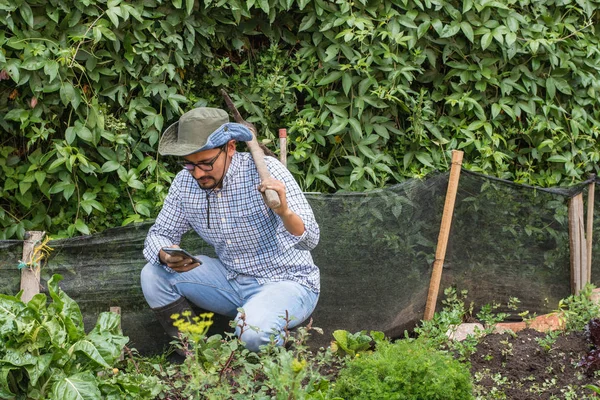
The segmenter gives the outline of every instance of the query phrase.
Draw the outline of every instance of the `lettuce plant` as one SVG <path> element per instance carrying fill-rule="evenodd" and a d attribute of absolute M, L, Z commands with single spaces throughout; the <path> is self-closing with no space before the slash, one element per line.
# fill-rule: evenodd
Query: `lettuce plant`
<path fill-rule="evenodd" d="M 591 344 L 591 348 L 586 355 L 582 358 L 578 364 L 579 367 L 583 367 L 588 374 L 592 374 L 600 369 L 600 318 L 592 318 L 585 327 L 586 337 Z"/>
<path fill-rule="evenodd" d="M 0 295 L 0 398 L 8 399 L 17 398 L 39 399 L 50 398 L 65 400 L 76 399 L 153 399 L 161 390 L 161 384 L 157 378 L 136 374 L 126 374 L 113 367 L 129 339 L 119 332 L 120 315 L 108 312 L 101 313 L 94 328 L 86 335 L 82 315 L 77 303 L 57 286 L 63 276 L 55 275 L 48 281 L 48 290 L 52 301 L 48 302 L 47 295 L 39 293 L 26 303 L 21 300 L 22 291 L 15 296 Z"/>
<path fill-rule="evenodd" d="M 412 399 L 467 400 L 473 399 L 471 378 L 468 366 L 459 362 L 450 355 L 437 350 L 426 340 L 421 338 L 416 340 L 407 339 L 391 343 L 387 341 L 378 341 L 374 353 L 360 353 L 347 363 L 346 368 L 341 371 L 334 388 L 333 394 L 347 400 L 368 400 L 372 399 L 405 400 Z"/>

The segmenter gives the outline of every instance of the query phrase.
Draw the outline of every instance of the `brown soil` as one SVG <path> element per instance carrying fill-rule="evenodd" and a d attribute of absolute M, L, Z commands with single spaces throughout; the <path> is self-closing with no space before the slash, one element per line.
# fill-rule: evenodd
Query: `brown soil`
<path fill-rule="evenodd" d="M 549 339 L 548 334 L 531 329 L 525 329 L 515 333 L 491 334 L 480 340 L 476 351 L 470 359 L 476 392 L 480 399 L 510 399 L 514 400 L 533 399 L 589 399 L 596 398 L 593 391 L 584 386 L 591 384 L 600 385 L 598 379 L 588 375 L 583 368 L 576 365 L 585 356 L 590 348 L 590 344 L 583 332 L 566 334 L 561 331 L 554 341 Z"/>

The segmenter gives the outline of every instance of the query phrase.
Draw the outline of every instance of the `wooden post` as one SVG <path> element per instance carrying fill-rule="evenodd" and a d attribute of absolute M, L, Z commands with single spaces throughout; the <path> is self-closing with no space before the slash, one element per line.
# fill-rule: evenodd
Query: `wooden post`
<path fill-rule="evenodd" d="M 463 156 L 463 152 L 454 150 L 452 153 L 452 162 L 447 190 L 436 252 L 430 283 L 429 290 L 424 317 L 424 320 L 431 320 L 434 315 L 441 279 L 442 271 L 450 230 L 456 197 Z"/>
<path fill-rule="evenodd" d="M 569 231 L 571 275 L 571 288 L 572 294 L 578 294 L 583 287 L 587 274 L 587 253 L 585 235 L 583 204 L 583 194 L 580 193 L 569 200 Z"/>
<path fill-rule="evenodd" d="M 280 155 L 280 160 L 282 164 L 287 166 L 287 131 L 285 128 L 281 128 L 280 130 L 279 128 L 279 133 Z"/>
<path fill-rule="evenodd" d="M 593 234 L 593 227 L 595 187 L 595 173 L 590 176 L 592 180 L 588 187 L 588 191 L 587 218 L 586 228 L 587 254 L 587 272 L 586 283 L 591 283 L 592 256 L 592 250 L 593 244 L 592 240 Z"/>
<path fill-rule="evenodd" d="M 40 292 L 40 265 L 32 265 L 31 268 L 25 268 L 21 269 L 21 283 L 20 287 L 23 292 L 21 299 L 23 302 L 27 302 L 32 299 L 32 297 Z M 21 261 L 26 264 L 32 261 L 34 254 L 34 250 L 37 244 L 40 244 L 46 232 L 40 231 L 28 231 L 26 234 L 26 238 L 23 247 L 23 257 Z"/>

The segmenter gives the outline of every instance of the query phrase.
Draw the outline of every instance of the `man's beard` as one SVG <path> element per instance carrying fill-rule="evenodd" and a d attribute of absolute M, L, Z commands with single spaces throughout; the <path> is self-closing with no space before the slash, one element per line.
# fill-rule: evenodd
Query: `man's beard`
<path fill-rule="evenodd" d="M 219 182 L 217 182 L 215 178 L 211 177 L 205 177 L 203 181 L 201 183 L 201 180 L 196 180 L 201 189 L 208 190 L 215 189 Z"/>

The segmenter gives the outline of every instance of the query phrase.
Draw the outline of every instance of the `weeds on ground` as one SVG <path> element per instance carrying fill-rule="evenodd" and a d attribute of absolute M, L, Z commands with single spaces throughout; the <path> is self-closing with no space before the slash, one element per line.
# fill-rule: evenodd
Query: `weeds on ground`
<path fill-rule="evenodd" d="M 448 350 L 457 354 L 460 360 L 467 360 L 472 353 L 476 351 L 476 346 L 480 339 L 486 335 L 493 332 L 496 324 L 506 319 L 511 314 L 494 312 L 502 305 L 496 303 L 489 305 L 484 305 L 478 313 L 473 317 L 474 308 L 473 303 L 466 305 L 467 291 L 465 290 L 458 293 L 455 288 L 450 287 L 445 289 L 444 293 L 446 297 L 442 302 L 444 306 L 441 311 L 435 313 L 431 320 L 422 322 L 421 326 L 415 328 L 414 332 L 420 337 L 424 337 L 438 348 Z M 475 328 L 475 333 L 467 336 L 464 341 L 455 341 L 450 338 L 462 322 L 474 319 L 482 323 L 484 330 Z M 516 310 L 519 302 L 517 298 L 510 298 L 506 308 Z"/>
<path fill-rule="evenodd" d="M 164 358 L 141 361 L 146 365 L 143 369 L 160 377 L 167 388 L 157 398 L 166 400 L 193 399 L 271 399 L 330 399 L 330 385 L 345 362 L 344 357 L 336 354 L 330 349 L 321 349 L 317 352 L 312 352 L 305 344 L 311 333 L 321 332 L 319 328 L 313 327 L 311 323 L 306 326 L 297 328 L 293 333 L 286 330 L 283 347 L 272 343 L 266 346 L 258 353 L 247 350 L 242 342 L 244 330 L 253 328 L 245 325 L 242 318 L 242 332 L 239 339 L 233 332 L 220 335 L 205 336 L 213 315 L 204 314 L 191 319 L 189 315 L 178 316 L 177 324 L 181 332 L 181 341 L 179 345 L 186 355 L 182 364 L 164 364 Z"/>

